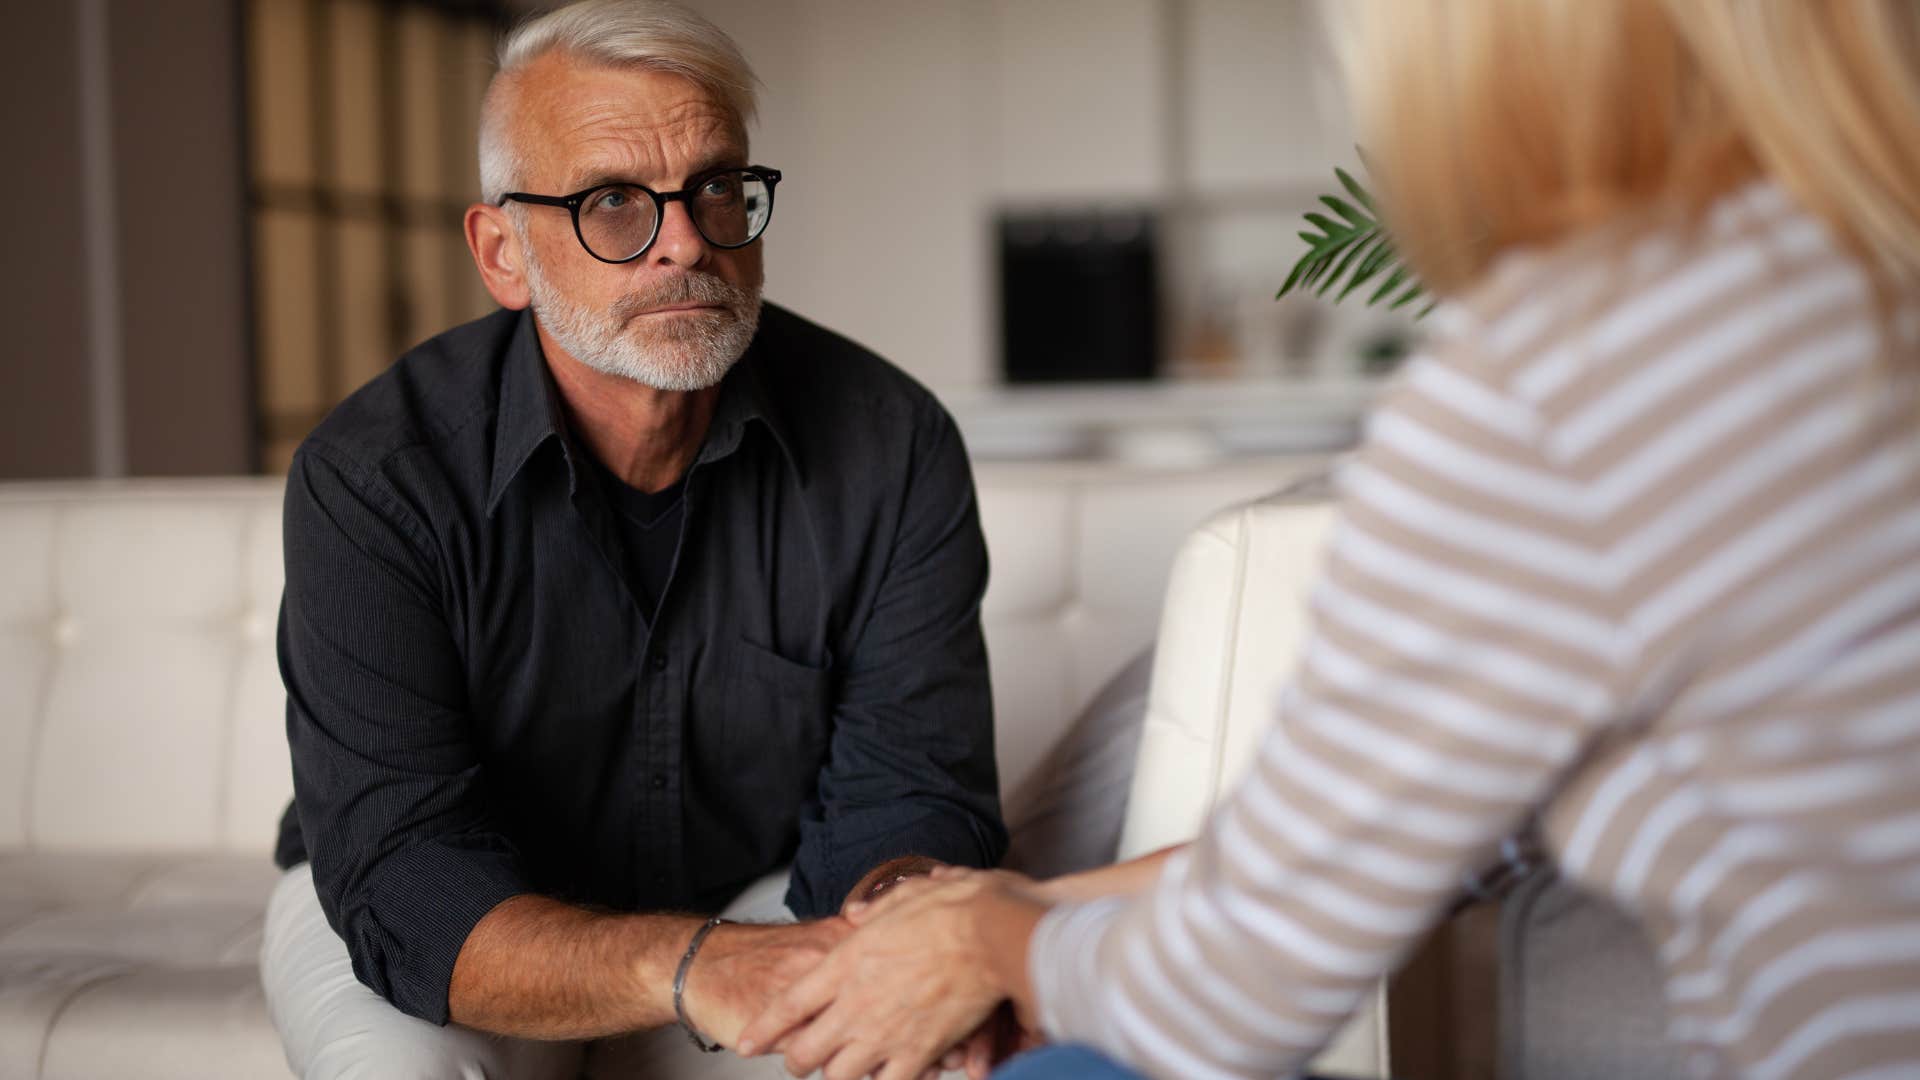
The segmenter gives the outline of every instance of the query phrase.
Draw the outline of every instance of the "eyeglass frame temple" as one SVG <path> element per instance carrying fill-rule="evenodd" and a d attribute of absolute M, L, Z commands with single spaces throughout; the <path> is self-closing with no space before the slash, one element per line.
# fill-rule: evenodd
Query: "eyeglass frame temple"
<path fill-rule="evenodd" d="M 594 259 L 613 265 L 619 265 L 642 258 L 656 242 L 668 203 L 688 201 L 701 184 L 715 176 L 736 172 L 753 174 L 766 184 L 768 201 L 767 221 L 769 225 L 777 186 L 782 176 L 781 170 L 760 166 L 714 168 L 693 177 L 694 185 L 670 192 L 659 192 L 643 184 L 622 182 L 600 183 L 567 196 L 553 196 L 522 192 L 509 192 L 502 195 L 496 205 L 503 208 L 510 201 L 565 208 L 569 210 L 577 241 Z M 649 238 L 634 254 L 621 259 L 609 259 L 598 254 L 585 239 L 580 223 L 580 208 L 586 197 L 602 189 L 616 186 L 639 188 L 653 200 L 656 212 Z M 710 239 L 690 212 L 689 217 L 704 241 L 720 250 L 737 250 L 755 243 L 764 232 L 765 225 L 751 238 L 736 244 L 725 244 Z"/>

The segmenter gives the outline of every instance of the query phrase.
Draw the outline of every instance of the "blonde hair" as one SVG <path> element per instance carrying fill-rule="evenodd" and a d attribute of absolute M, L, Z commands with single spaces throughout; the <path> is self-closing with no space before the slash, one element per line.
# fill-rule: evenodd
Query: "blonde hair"
<path fill-rule="evenodd" d="M 1362 138 L 1397 243 L 1429 284 L 1444 292 L 1471 284 L 1502 249 L 1555 242 L 1601 223 L 1635 215 L 1696 212 L 1716 197 L 1762 174 L 1778 180 L 1872 264 L 1895 280 L 1920 281 L 1920 4 L 1912 0 L 1366 0 L 1334 14 Z"/>
<path fill-rule="evenodd" d="M 515 186 L 523 169 L 521 157 L 513 143 L 510 119 L 512 75 L 541 56 L 560 50 L 603 65 L 670 72 L 692 80 L 724 108 L 743 132 L 755 117 L 757 79 L 734 41 L 710 21 L 667 0 L 582 0 L 523 22 L 504 37 L 498 49 L 496 70 L 482 104 L 479 128 L 479 170 L 483 200 L 494 203 Z"/>

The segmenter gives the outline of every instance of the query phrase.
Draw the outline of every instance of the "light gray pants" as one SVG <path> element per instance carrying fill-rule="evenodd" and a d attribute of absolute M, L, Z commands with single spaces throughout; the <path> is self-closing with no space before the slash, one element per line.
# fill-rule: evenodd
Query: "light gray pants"
<path fill-rule="evenodd" d="M 328 925 L 315 892 L 309 867 L 303 864 L 287 872 L 275 888 L 266 915 L 260 965 L 268 1009 L 283 1042 L 289 1066 L 301 1080 L 572 1080 L 579 1077 L 649 1080 L 768 1080 L 787 1076 L 777 1057 L 743 1060 L 729 1053 L 701 1054 L 677 1026 L 591 1042 L 542 1042 L 492 1035 L 455 1024 L 440 1027 L 402 1013 L 357 980 L 344 942 Z M 729 918 L 758 922 L 793 921 L 781 902 L 787 876 L 782 872 L 755 883 L 725 912 Z"/>

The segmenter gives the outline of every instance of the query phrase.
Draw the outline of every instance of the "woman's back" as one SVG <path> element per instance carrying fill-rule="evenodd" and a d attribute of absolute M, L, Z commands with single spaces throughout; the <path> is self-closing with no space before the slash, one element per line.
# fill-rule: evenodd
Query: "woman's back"
<path fill-rule="evenodd" d="M 1536 461 L 1509 461 L 1512 473 L 1420 437 L 1421 421 L 1390 409 L 1374 436 L 1465 501 L 1489 500 L 1448 520 L 1425 556 L 1445 565 L 1455 545 L 1501 552 L 1508 585 L 1539 607 L 1539 618 L 1597 616 L 1607 644 L 1586 667 L 1612 715 L 1543 818 L 1549 845 L 1567 875 L 1612 898 L 1643 921 L 1665 965 L 1676 1040 L 1721 1046 L 1756 1075 L 1829 1075 L 1840 1032 L 1877 1026 L 1909 1055 L 1920 1020 L 1920 441 L 1915 379 L 1914 307 L 1885 311 L 1857 262 L 1776 187 L 1759 183 L 1721 201 L 1697 231 L 1658 231 L 1619 254 L 1597 238 L 1550 257 L 1510 257 L 1449 321 L 1462 385 L 1480 384 L 1509 411 L 1486 422 L 1530 425 Z M 1522 536 L 1532 515 L 1560 516 L 1559 544 Z M 1510 523 L 1497 503 L 1525 504 Z"/>
<path fill-rule="evenodd" d="M 1086 1039 L 1160 1075 L 1268 1076 L 1299 1067 L 1367 987 L 1441 917 L 1468 871 L 1532 816 L 1567 876 L 1613 898 L 1644 925 L 1665 966 L 1673 1033 L 1704 1075 L 1920 1077 L 1920 72 L 1920 9 L 1909 0 L 1450 0 L 1446 3 L 1337 4 L 1360 132 L 1396 248 L 1440 296 L 1429 349 L 1401 376 L 1341 479 L 1341 514 L 1313 600 L 1314 624 L 1275 724 L 1246 780 L 1140 903 L 1055 910 L 1034 931 L 1030 969 L 1050 1034 Z"/>
<path fill-rule="evenodd" d="M 1565 874 L 1640 919 L 1665 963 L 1675 1042 L 1700 1052 L 1701 1071 L 1764 1076 L 1920 1075 L 1920 372 L 1912 302 L 1886 313 L 1860 262 L 1776 187 L 1758 182 L 1720 200 L 1694 225 L 1592 234 L 1543 254 L 1515 253 L 1435 317 L 1432 346 L 1398 380 L 1339 479 L 1342 511 L 1313 600 L 1314 626 L 1276 724 L 1247 780 L 1189 851 L 1172 858 L 1150 905 L 1049 918 L 1037 935 L 1033 974 L 1055 1031 L 1105 1031 L 1167 1075 L 1261 1075 L 1309 1055 L 1328 1024 L 1447 904 L 1467 867 L 1535 812 Z M 1088 976 L 1060 959 L 1094 954 Z"/>

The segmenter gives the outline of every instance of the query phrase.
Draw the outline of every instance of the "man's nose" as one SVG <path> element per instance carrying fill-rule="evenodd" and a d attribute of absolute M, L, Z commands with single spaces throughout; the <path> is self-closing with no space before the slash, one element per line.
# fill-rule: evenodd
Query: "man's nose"
<path fill-rule="evenodd" d="M 697 267 L 707 259 L 712 249 L 694 224 L 689 210 L 684 202 L 674 201 L 666 205 L 654 245 L 649 253 L 651 262 L 662 265 L 669 264 L 687 268 Z"/>

